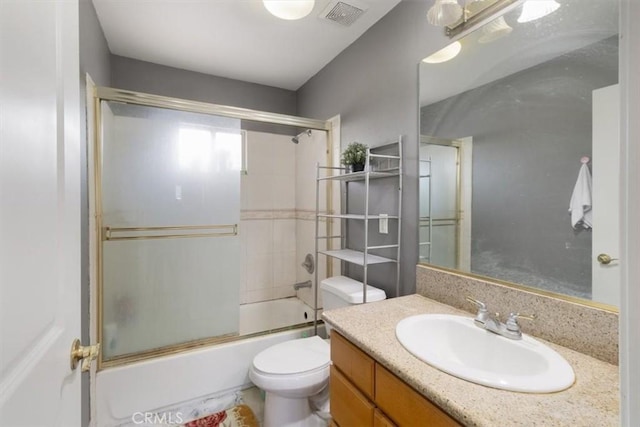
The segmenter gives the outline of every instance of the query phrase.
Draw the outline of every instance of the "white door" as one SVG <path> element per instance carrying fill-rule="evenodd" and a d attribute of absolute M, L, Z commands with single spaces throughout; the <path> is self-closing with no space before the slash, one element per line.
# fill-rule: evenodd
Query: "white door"
<path fill-rule="evenodd" d="M 618 259 L 620 247 L 620 232 L 619 217 L 620 195 L 620 137 L 619 133 L 620 121 L 620 103 L 619 86 L 618 84 L 593 91 L 593 123 L 592 144 L 593 166 L 592 201 L 593 209 L 592 262 L 592 300 L 620 307 L 620 269 L 617 259 L 605 265 L 598 261 L 598 256 L 602 253 Z"/>
<path fill-rule="evenodd" d="M 80 396 L 80 369 L 70 370 L 70 350 L 73 339 L 80 336 L 80 160 L 78 0 L 36 1 L 0 0 L 0 426 L 57 426 L 72 427 L 81 425 Z"/>

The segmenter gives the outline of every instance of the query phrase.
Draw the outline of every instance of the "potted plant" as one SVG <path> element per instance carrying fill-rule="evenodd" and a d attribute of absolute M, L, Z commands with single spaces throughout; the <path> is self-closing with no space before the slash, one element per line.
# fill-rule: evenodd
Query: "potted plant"
<path fill-rule="evenodd" d="M 356 172 L 363 171 L 365 166 L 367 149 L 368 149 L 367 145 L 361 143 L 355 142 L 351 142 L 342 153 L 342 163 L 346 166 L 351 166 L 351 171 Z"/>

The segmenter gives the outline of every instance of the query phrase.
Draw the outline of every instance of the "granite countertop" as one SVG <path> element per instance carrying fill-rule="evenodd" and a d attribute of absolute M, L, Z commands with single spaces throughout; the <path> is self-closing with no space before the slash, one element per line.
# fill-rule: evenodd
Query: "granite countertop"
<path fill-rule="evenodd" d="M 565 391 L 547 394 L 529 394 L 494 389 L 462 380 L 438 370 L 419 360 L 404 349 L 395 336 L 395 325 L 402 319 L 416 314 L 437 313 L 471 316 L 471 314 L 426 298 L 417 294 L 373 303 L 333 310 L 324 313 L 323 318 L 339 332 L 376 360 L 464 425 L 493 427 L 498 426 L 586 426 L 619 426 L 619 378 L 618 367 L 577 352 L 537 338 L 561 354 L 573 368 L 576 376 L 576 383 Z"/>

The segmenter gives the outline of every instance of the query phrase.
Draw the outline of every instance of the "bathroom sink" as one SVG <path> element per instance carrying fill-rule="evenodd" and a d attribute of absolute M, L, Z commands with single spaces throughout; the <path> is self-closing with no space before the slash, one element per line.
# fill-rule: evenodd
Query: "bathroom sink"
<path fill-rule="evenodd" d="M 461 316 L 434 314 L 426 314 L 405 318 L 396 325 L 396 335 L 401 344 L 416 357 L 434 367 L 449 374 L 471 382 L 499 389 L 532 393 L 548 393 L 560 391 L 570 387 L 574 382 L 575 376 L 572 368 L 562 356 L 549 347 L 525 335 L 519 340 L 512 340 L 485 330 L 475 325 L 473 319 Z"/>

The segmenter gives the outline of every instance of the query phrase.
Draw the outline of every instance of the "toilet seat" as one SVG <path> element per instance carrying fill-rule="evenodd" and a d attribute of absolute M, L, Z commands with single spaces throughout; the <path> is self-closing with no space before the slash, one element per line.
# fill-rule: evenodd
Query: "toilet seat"
<path fill-rule="evenodd" d="M 327 425 L 314 412 L 319 409 L 326 411 L 329 397 L 327 387 L 329 382 L 330 366 L 330 344 L 317 336 L 306 338 L 296 339 L 277 344 L 260 352 L 254 359 L 249 371 L 249 378 L 257 387 L 265 391 L 265 404 L 264 427 L 305 427 Z"/>
<path fill-rule="evenodd" d="M 277 344 L 260 352 L 253 360 L 253 366 L 254 370 L 264 375 L 273 376 L 294 376 L 308 374 L 328 369 L 330 362 L 330 346 L 324 340 L 317 336 L 293 340 Z"/>

